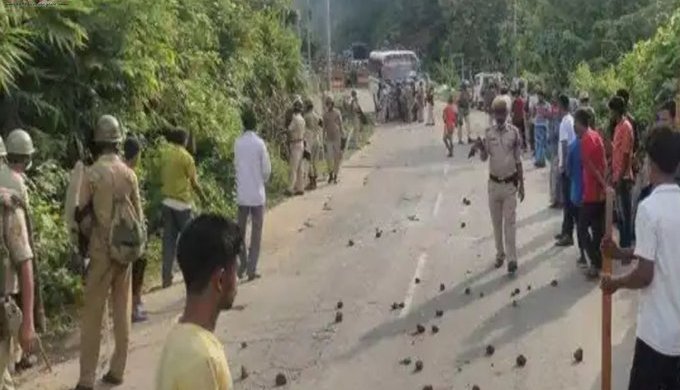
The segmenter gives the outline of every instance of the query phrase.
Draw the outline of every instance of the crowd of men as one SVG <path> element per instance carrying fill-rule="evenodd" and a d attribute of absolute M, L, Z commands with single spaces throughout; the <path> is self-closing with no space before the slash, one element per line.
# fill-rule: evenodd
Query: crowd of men
<path fill-rule="evenodd" d="M 376 109 L 376 114 L 379 122 L 384 123 L 392 121 L 400 121 L 404 123 L 411 123 L 415 122 L 420 123 L 426 122 L 427 126 L 434 126 L 434 87 L 430 85 L 426 87 L 424 82 L 411 79 L 406 81 L 395 81 L 397 82 L 384 81 L 380 83 L 377 96 Z"/>
<path fill-rule="evenodd" d="M 515 242 L 516 198 L 523 200 L 525 195 L 521 151 L 531 152 L 536 169 L 544 168 L 550 162 L 550 207 L 564 209 L 561 230 L 556 236 L 556 246 L 574 246 L 574 229 L 580 254 L 576 261 L 590 280 L 600 280 L 602 290 L 609 295 L 620 289 L 642 289 L 637 322 L 637 338 L 629 385 L 630 390 L 680 389 L 680 291 L 677 287 L 680 280 L 680 160 L 680 134 L 677 127 L 675 101 L 667 101 L 659 107 L 654 125 L 648 129 L 643 141 L 638 126 L 630 112 L 628 91 L 621 89 L 609 101 L 609 126 L 598 128 L 595 111 L 590 107 L 587 94 L 582 94 L 578 105 L 566 95 L 554 93 L 550 103 L 543 92 L 532 93 L 527 102 L 519 91 L 514 91 L 512 100 L 507 99 L 507 89 L 494 96 L 488 108 L 491 125 L 471 149 L 471 156 L 478 152 L 483 161 L 489 160 L 489 203 L 497 251 L 496 267 L 500 267 L 508 260 L 508 272 L 514 274 L 518 268 Z M 603 253 L 628 265 L 632 259 L 638 261 L 621 276 L 602 275 Z M 615 212 L 618 241 L 605 236 L 606 196 L 615 197 Z M 445 130 L 453 125 L 448 107 L 444 110 Z M 449 107 L 455 104 L 451 98 Z"/>

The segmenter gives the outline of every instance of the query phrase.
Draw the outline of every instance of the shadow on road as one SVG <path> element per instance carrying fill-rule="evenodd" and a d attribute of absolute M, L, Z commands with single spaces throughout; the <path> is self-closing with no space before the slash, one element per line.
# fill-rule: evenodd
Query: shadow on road
<path fill-rule="evenodd" d="M 549 219 L 563 216 L 560 210 L 553 210 L 549 208 L 545 208 L 517 221 L 516 226 L 517 231 L 520 232 L 522 228 L 527 227 L 536 223 L 540 223 L 545 222 Z M 476 246 L 493 240 L 494 238 L 493 234 L 480 238 L 475 241 Z"/>
<path fill-rule="evenodd" d="M 565 293 L 564 289 L 553 287 L 546 283 L 542 287 L 534 289 L 525 295 L 517 298 L 518 307 L 514 307 L 510 302 L 493 316 L 486 320 L 476 328 L 466 341 L 470 348 L 460 354 L 457 358 L 458 363 L 468 361 L 484 356 L 484 349 L 487 344 L 493 345 L 498 350 L 505 345 L 521 339 L 527 333 L 545 324 L 556 320 L 564 315 L 568 309 L 598 286 L 594 283 L 583 283 L 583 276 L 579 270 L 573 269 L 569 275 L 559 283 L 567 286 L 569 292 Z M 503 331 L 500 335 L 490 340 L 486 339 L 488 335 L 497 333 Z"/>
<path fill-rule="evenodd" d="M 535 267 L 558 254 L 561 250 L 552 246 L 528 259 L 530 260 L 520 262 L 520 267 L 514 278 L 508 277 L 504 270 L 497 270 L 491 267 L 474 276 L 459 283 L 451 289 L 412 309 L 406 317 L 395 319 L 381 324 L 363 335 L 352 349 L 338 358 L 342 360 L 350 359 L 363 351 L 371 348 L 381 340 L 403 334 L 415 328 L 417 324 L 425 318 L 433 318 L 437 309 L 446 312 L 452 312 L 463 308 L 476 300 L 477 292 L 483 292 L 488 295 L 495 291 L 504 287 L 509 284 L 516 283 L 517 279 L 527 274 Z M 520 249 L 520 253 L 527 251 L 528 247 L 540 247 L 553 240 L 553 231 L 548 231 L 536 237 Z M 494 271 L 498 272 L 498 276 L 484 283 L 477 285 L 472 285 L 477 281 L 482 279 Z M 471 287 L 473 293 L 468 296 L 463 292 L 466 287 Z M 549 306 L 554 307 L 556 303 L 550 303 Z"/>

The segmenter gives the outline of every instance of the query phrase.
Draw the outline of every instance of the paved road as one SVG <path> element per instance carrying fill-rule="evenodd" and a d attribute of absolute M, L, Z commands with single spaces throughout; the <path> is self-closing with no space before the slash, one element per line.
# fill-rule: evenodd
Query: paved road
<path fill-rule="evenodd" d="M 216 333 L 224 342 L 237 389 L 272 389 L 277 372 L 286 373 L 290 389 L 420 389 L 429 383 L 436 389 L 470 389 L 474 383 L 482 389 L 590 389 L 599 390 L 599 366 L 600 294 L 595 284 L 586 280 L 575 266 L 577 249 L 556 249 L 552 242 L 561 219 L 560 213 L 547 208 L 547 170 L 527 169 L 527 198 L 518 211 L 519 272 L 515 279 L 492 267 L 494 248 L 487 206 L 485 163 L 466 159 L 468 146 L 457 146 L 455 158 L 446 159 L 439 129 L 416 125 L 391 125 L 378 128 L 371 144 L 347 161 L 340 175 L 341 183 L 288 201 L 267 213 L 261 280 L 240 286 L 237 302 L 242 308 L 221 315 Z M 145 298 L 153 321 L 134 328 L 128 374 L 123 389 L 153 389 L 153 374 L 164 338 L 182 307 L 183 287 L 179 285 Z M 621 293 L 615 297 L 614 328 L 615 389 L 625 388 L 634 335 L 635 293 Z M 23 385 L 29 389 L 66 389 L 77 378 L 77 359 L 56 366 L 56 372 Z M 420 374 L 398 363 L 406 357 L 425 362 Z M 580 346 L 586 351 L 583 364 L 572 364 L 572 352 Z M 344 322 L 334 324 L 337 301 L 343 301 Z M 472 124 L 481 131 L 486 117 L 475 112 Z M 529 361 L 523 369 L 515 368 L 515 358 L 523 353 Z M 519 287 L 518 307 L 512 307 L 510 294 Z M 249 368 L 250 378 L 238 380 L 242 364 Z M 419 322 L 428 328 L 423 335 L 412 336 Z M 494 345 L 496 354 L 485 358 L 485 346 Z M 402 310 L 390 311 L 392 302 L 405 302 Z M 471 206 L 462 205 L 463 196 L 471 199 Z M 438 325 L 440 332 L 432 335 L 431 325 Z M 549 285 L 554 278 L 560 283 L 556 288 Z M 443 310 L 443 317 L 435 318 L 436 310 Z M 385 232 L 375 239 L 376 228 Z"/>

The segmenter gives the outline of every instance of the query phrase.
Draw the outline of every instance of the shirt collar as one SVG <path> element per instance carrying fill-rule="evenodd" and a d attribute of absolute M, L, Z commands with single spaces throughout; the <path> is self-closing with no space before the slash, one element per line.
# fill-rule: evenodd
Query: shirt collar
<path fill-rule="evenodd" d="M 674 183 L 665 183 L 659 185 L 655 187 L 652 193 L 661 192 L 673 192 L 680 191 L 680 186 Z"/>

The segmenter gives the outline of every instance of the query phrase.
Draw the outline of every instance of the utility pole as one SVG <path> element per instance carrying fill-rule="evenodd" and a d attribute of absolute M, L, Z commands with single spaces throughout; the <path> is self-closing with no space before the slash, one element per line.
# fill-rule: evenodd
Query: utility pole
<path fill-rule="evenodd" d="M 518 77 L 518 62 L 517 41 L 517 0 L 513 0 L 513 76 Z"/>
<path fill-rule="evenodd" d="M 307 46 L 307 50 L 308 64 L 311 70 L 312 67 L 311 46 L 311 38 L 312 16 L 312 12 L 310 4 L 310 0 L 307 0 L 306 15 L 307 13 L 307 29 L 306 34 Z"/>
<path fill-rule="evenodd" d="M 326 0 L 326 8 L 327 30 L 327 69 L 328 87 L 329 92 L 332 87 L 332 64 L 331 31 L 331 13 L 330 0 Z"/>

